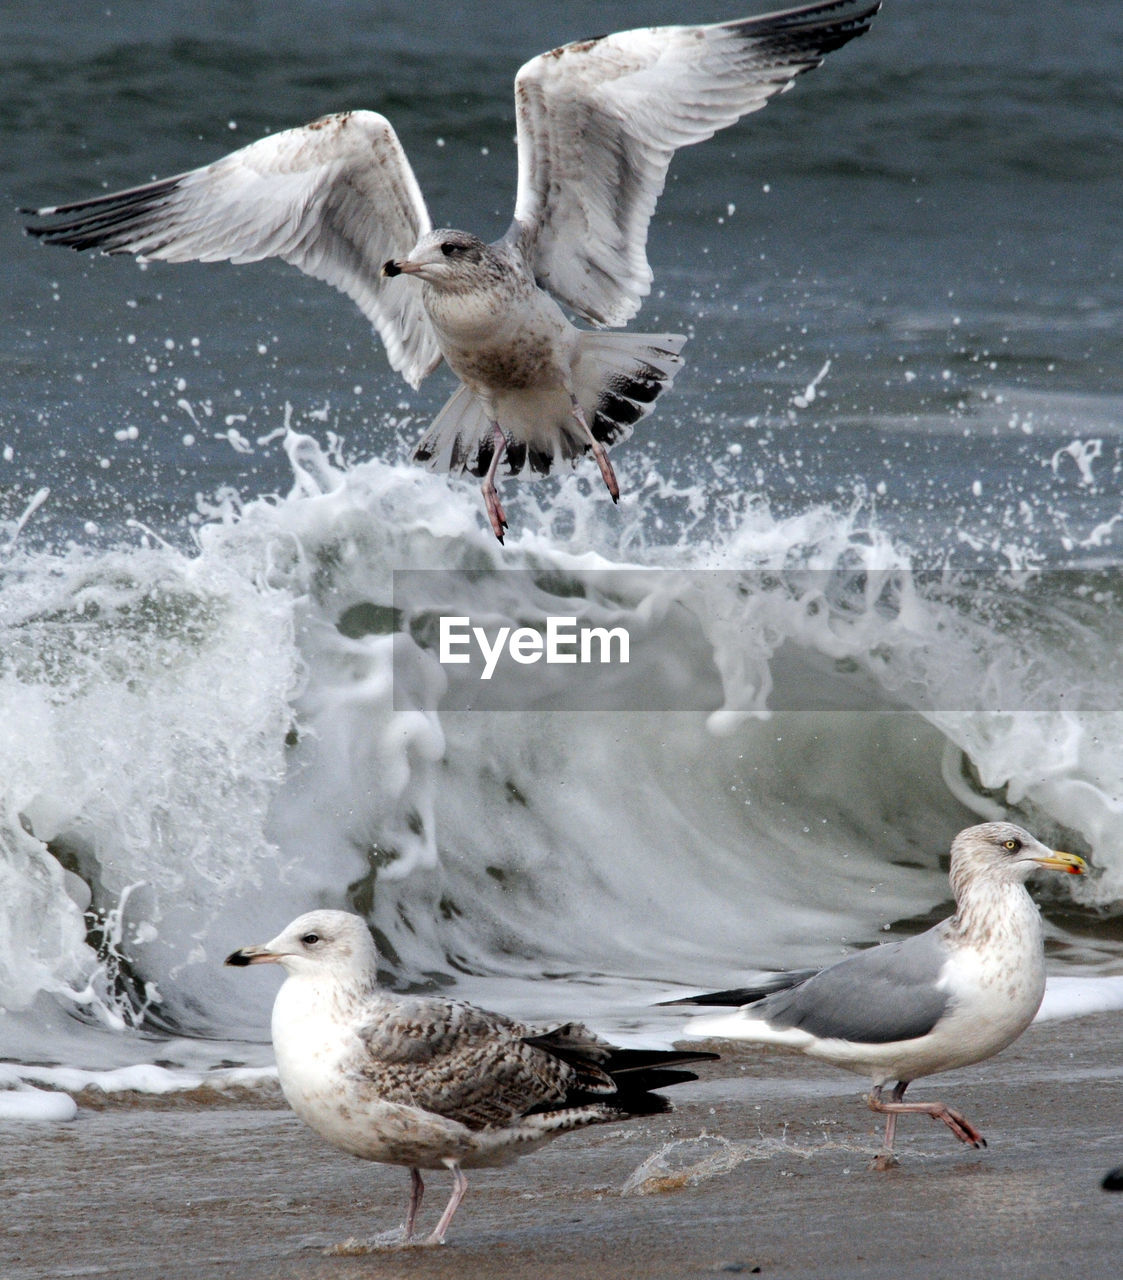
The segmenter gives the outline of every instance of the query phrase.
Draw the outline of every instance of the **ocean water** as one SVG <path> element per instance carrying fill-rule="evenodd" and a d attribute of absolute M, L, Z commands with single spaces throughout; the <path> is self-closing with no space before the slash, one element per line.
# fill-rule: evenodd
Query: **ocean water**
<path fill-rule="evenodd" d="M 413 468 L 408 449 L 454 386 L 439 372 L 415 394 L 390 371 L 364 320 L 344 297 L 280 264 L 152 266 L 49 249 L 23 237 L 17 211 L 180 171 L 333 109 L 373 107 L 395 122 L 437 221 L 498 236 L 510 220 L 515 174 L 511 81 L 520 62 L 564 40 L 634 25 L 736 16 L 727 4 L 453 5 L 130 1 L 87 14 L 54 4 L 0 11 L 0 204 L 9 210 L 0 273 L 0 1053 L 12 1078 L 72 1087 L 87 1076 L 156 1090 L 230 1063 L 265 1065 L 270 980 L 221 968 L 221 957 L 319 904 L 362 910 L 377 931 L 389 983 L 452 992 L 535 1018 L 581 1015 L 615 1036 L 669 1039 L 680 1017 L 650 1004 L 681 985 L 729 985 L 753 969 L 819 963 L 947 913 L 946 848 L 959 828 L 1003 813 L 1093 861 L 1093 876 L 1034 883 L 1048 922 L 1052 1016 L 1118 1004 L 1123 961 L 1123 691 L 1120 557 L 1123 553 L 1122 14 L 1117 5 L 888 0 L 869 35 L 835 54 L 759 115 L 676 158 L 648 243 L 656 287 L 632 329 L 687 333 L 686 367 L 651 417 L 613 454 L 624 496 L 614 509 L 591 464 L 560 478 L 502 485 L 512 528 L 504 548 L 489 533 L 476 486 Z M 438 662 L 419 582 L 498 624 L 534 628 L 565 615 L 643 636 L 626 669 L 527 668 L 490 686 Z"/>

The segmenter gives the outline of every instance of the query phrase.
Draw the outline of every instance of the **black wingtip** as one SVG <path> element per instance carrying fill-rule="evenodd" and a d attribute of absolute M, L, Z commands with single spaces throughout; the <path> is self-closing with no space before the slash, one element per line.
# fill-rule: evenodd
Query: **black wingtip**
<path fill-rule="evenodd" d="M 137 187 L 52 206 L 20 209 L 20 213 L 51 221 L 43 225 L 28 225 L 25 231 L 45 243 L 79 250 L 98 249 L 108 253 L 136 253 L 138 239 L 147 239 L 146 248 L 153 248 L 153 233 L 158 230 L 158 217 L 181 185 L 184 174 Z"/>
<path fill-rule="evenodd" d="M 25 223 L 22 229 L 24 235 L 40 240 L 48 233 L 49 227 L 30 223 Z M 52 211 L 34 208 L 18 207 L 17 212 L 19 216 L 40 218 L 49 217 Z"/>
<path fill-rule="evenodd" d="M 706 993 L 688 997 L 679 997 L 671 1000 L 659 1002 L 656 1007 L 690 1006 L 717 1007 L 721 1006 L 738 1007 L 755 1002 L 771 991 L 758 988 L 739 988 Z"/>
<path fill-rule="evenodd" d="M 690 1006 L 705 1006 L 712 1007 L 727 1006 L 738 1007 L 758 1002 L 767 996 L 799 985 L 820 972 L 815 969 L 789 971 L 779 971 L 766 977 L 755 985 L 706 993 L 659 1002 L 655 1007 Z"/>
<path fill-rule="evenodd" d="M 805 60 L 805 65 L 793 73 L 810 70 L 819 65 L 824 57 L 867 32 L 881 7 L 881 0 L 871 0 L 864 4 L 857 0 L 824 0 L 823 3 L 806 5 L 729 23 L 728 27 L 740 30 L 763 50 L 771 48 L 776 54 Z"/>
<path fill-rule="evenodd" d="M 1115 1192 L 1119 1192 L 1123 1191 L 1123 1165 L 1109 1171 L 1104 1177 L 1102 1181 L 1101 1186 L 1104 1191 Z"/>
<path fill-rule="evenodd" d="M 689 1064 L 719 1060 L 720 1056 L 717 1052 L 691 1049 L 683 1050 L 654 1050 L 613 1048 L 604 1069 L 614 1076 L 657 1070 L 663 1072 L 669 1069 Z"/>

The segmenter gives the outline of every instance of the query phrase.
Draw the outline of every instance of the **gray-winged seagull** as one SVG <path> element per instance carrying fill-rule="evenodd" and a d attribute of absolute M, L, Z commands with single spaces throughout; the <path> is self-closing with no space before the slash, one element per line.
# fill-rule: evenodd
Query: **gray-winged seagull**
<path fill-rule="evenodd" d="M 872 1164 L 879 1168 L 891 1167 L 897 1115 L 918 1112 L 942 1120 L 960 1140 L 978 1147 L 986 1141 L 964 1117 L 941 1102 L 903 1102 L 904 1093 L 913 1079 L 982 1061 L 1008 1046 L 1032 1023 L 1046 988 L 1041 914 L 1023 885 L 1028 876 L 1041 866 L 1082 875 L 1087 865 L 1079 856 L 1050 850 L 1021 828 L 1008 823 L 987 823 L 960 831 L 951 848 L 950 878 L 957 913 L 922 934 L 865 950 L 811 976 L 795 973 L 790 988 L 760 997 L 756 988 L 716 992 L 667 1003 L 740 1006 L 735 1013 L 692 1019 L 687 1036 L 729 1038 L 795 1050 L 872 1077 L 873 1090 L 867 1105 L 887 1116 L 884 1145 Z M 897 1081 L 888 1102 L 881 1097 L 886 1083 Z"/>
<path fill-rule="evenodd" d="M 390 123 L 376 111 L 348 111 L 264 138 L 205 167 L 129 190 L 29 212 L 59 221 L 27 229 L 48 243 L 170 261 L 282 259 L 346 292 L 376 327 L 392 365 L 414 387 L 444 359 L 462 383 L 426 432 L 412 455 L 432 468 L 480 476 L 489 521 L 500 542 L 508 523 L 494 483 L 501 458 L 512 475 L 528 467 L 541 474 L 592 451 L 614 502 L 620 491 L 606 449 L 629 435 L 679 369 L 684 336 L 589 332 L 571 326 L 560 306 L 595 326 L 622 326 L 636 314 L 653 281 L 645 250 L 649 224 L 675 149 L 705 140 L 791 86 L 796 76 L 819 65 L 825 55 L 867 31 L 881 0 L 827 0 L 796 9 L 719 24 L 639 29 L 572 43 L 529 60 L 515 77 L 519 177 L 513 222 L 503 238 L 489 245 L 466 231 L 435 229 L 408 160 Z"/>
<path fill-rule="evenodd" d="M 671 1105 L 653 1090 L 697 1078 L 678 1065 L 717 1057 L 712 1053 L 615 1048 L 575 1022 L 542 1031 L 462 1002 L 442 998 L 401 996 L 379 989 L 376 949 L 363 919 L 344 911 L 320 910 L 301 915 L 269 943 L 236 950 L 225 962 L 233 966 L 278 962 L 287 973 L 272 1010 L 272 1037 L 282 1090 L 297 1116 L 332 1144 L 360 1158 L 409 1167 L 412 1182 L 404 1238 L 411 1242 L 423 1192 L 421 1169 L 449 1168 L 455 1181 L 451 1198 L 428 1243 L 441 1243 L 467 1188 L 463 1169 L 505 1163 L 558 1135 L 585 1126 L 667 1111 Z"/>

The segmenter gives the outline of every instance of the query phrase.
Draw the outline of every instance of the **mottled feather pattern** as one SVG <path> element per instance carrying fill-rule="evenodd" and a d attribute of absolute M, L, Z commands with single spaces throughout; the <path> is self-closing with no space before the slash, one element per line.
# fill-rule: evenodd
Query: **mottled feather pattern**
<path fill-rule="evenodd" d="M 350 912 L 318 910 L 302 914 L 268 943 L 241 948 L 226 959 L 236 967 L 278 962 L 287 972 L 273 1008 L 272 1033 L 281 1088 L 297 1115 L 335 1146 L 360 1158 L 408 1166 L 412 1170 L 405 1237 L 411 1239 L 423 1189 L 420 1169 L 449 1168 L 454 1178 L 452 1195 L 429 1241 L 440 1243 L 468 1187 L 462 1169 L 502 1164 L 573 1128 L 664 1112 L 670 1104 L 654 1090 L 697 1078 L 682 1064 L 713 1058 L 714 1054 L 615 1048 L 575 1022 L 545 1030 L 453 999 L 393 995 L 378 988 L 378 952 L 364 920 Z"/>
<path fill-rule="evenodd" d="M 507 1124 L 532 1108 L 547 1104 L 563 1107 L 568 1088 L 577 1081 L 577 1072 L 565 1063 L 523 1043 L 531 1029 L 508 1018 L 457 1001 L 407 998 L 388 1002 L 357 1033 L 363 1049 L 348 1069 L 370 1082 L 379 1098 L 433 1111 L 475 1129 Z"/>

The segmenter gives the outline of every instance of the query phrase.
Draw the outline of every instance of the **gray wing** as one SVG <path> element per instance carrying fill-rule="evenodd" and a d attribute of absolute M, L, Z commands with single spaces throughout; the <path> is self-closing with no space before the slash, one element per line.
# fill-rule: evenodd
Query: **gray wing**
<path fill-rule="evenodd" d="M 546 1110 L 563 1103 L 578 1072 L 565 1062 L 525 1041 L 532 1029 L 502 1016 L 460 1002 L 419 998 L 387 1002 L 361 1031 L 362 1052 L 349 1065 L 349 1070 L 368 1081 L 379 1098 L 423 1109 L 457 1121 L 475 1130 L 506 1125 L 533 1109 Z M 610 1080 L 606 1092 L 614 1091 Z"/>
<path fill-rule="evenodd" d="M 404 256 L 432 225 L 418 184 L 394 130 L 380 113 L 361 111 L 333 115 L 262 139 L 207 166 L 142 187 L 35 211 L 40 217 L 64 219 L 28 230 L 47 243 L 176 262 L 192 260 L 244 263 L 276 256 L 349 295 L 380 333 L 391 364 L 415 387 L 441 358 L 418 291 L 407 279 L 382 277 L 381 266 L 390 257 Z"/>
<path fill-rule="evenodd" d="M 912 1039 L 928 1034 L 947 1010 L 950 996 L 937 985 L 949 953 L 939 925 L 920 935 L 860 952 L 826 969 L 789 990 L 778 992 L 748 1006 L 752 1013 L 778 1028 L 798 1027 L 818 1037 L 875 1045 Z"/>
<path fill-rule="evenodd" d="M 570 44 L 535 58 L 520 69 L 515 84 L 520 175 L 514 220 L 507 238 L 521 243 L 541 285 L 589 321 L 620 326 L 636 314 L 653 281 L 645 250 L 648 226 L 675 150 L 707 139 L 789 87 L 796 76 L 818 65 L 826 54 L 866 31 L 881 0 L 827 0 L 798 9 L 715 25 L 639 29 Z"/>

